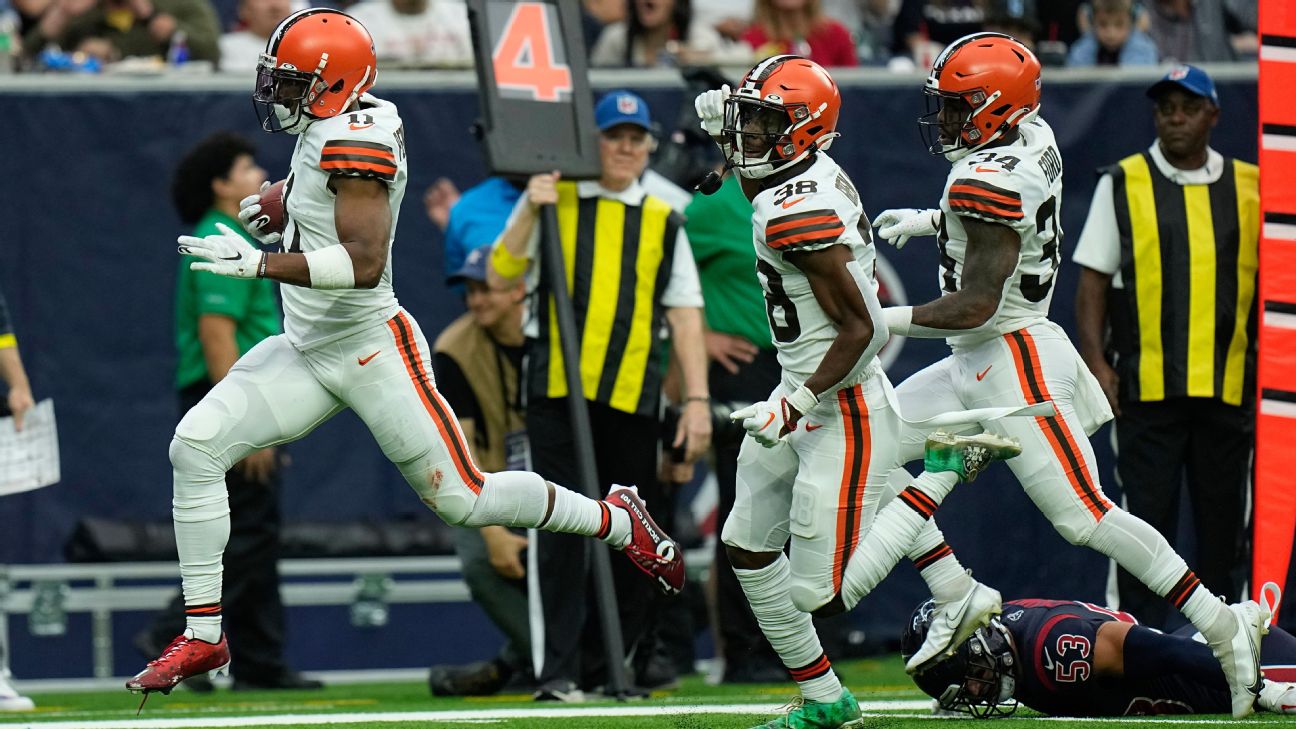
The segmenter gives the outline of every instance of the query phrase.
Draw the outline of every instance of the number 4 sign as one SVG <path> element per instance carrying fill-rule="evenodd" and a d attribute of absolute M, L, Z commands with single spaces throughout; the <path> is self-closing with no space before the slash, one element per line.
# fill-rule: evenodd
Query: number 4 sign
<path fill-rule="evenodd" d="M 556 24 L 549 18 L 555 11 L 552 5 L 536 2 L 519 2 L 514 7 L 493 50 L 492 65 L 496 83 L 502 95 L 513 96 L 517 92 L 535 101 L 556 102 L 570 96 L 572 89 L 571 69 L 556 57 L 555 47 L 561 48 L 552 31 Z"/>

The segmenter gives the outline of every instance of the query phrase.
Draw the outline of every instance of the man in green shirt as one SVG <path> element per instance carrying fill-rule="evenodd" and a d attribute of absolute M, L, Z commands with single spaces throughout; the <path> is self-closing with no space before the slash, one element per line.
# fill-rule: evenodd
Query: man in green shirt
<path fill-rule="evenodd" d="M 230 499 L 231 530 L 224 581 L 225 611 L 229 632 L 240 637 L 234 644 L 233 667 L 234 689 L 318 688 L 322 685 L 287 668 L 283 658 L 284 629 L 277 568 L 279 553 L 279 460 L 274 448 L 253 452 L 225 476 Z M 189 269 L 194 257 L 183 256 L 179 265 L 176 300 L 177 388 L 181 416 L 195 405 L 235 365 L 236 360 L 264 338 L 283 332 L 275 283 L 269 279 L 237 279 Z M 240 199 L 257 193 L 267 174 L 256 164 L 252 144 L 236 134 L 218 133 L 197 144 L 178 165 L 172 185 L 172 199 L 183 222 L 195 225 L 195 237 L 219 232 L 215 224 L 224 223 L 230 230 L 244 231 L 237 218 Z M 139 648 L 152 657 L 185 627 L 183 600 L 179 595 L 136 642 Z M 198 690 L 211 687 L 196 678 L 186 684 Z"/>
<path fill-rule="evenodd" d="M 706 348 L 710 362 L 708 376 L 712 402 L 746 405 L 764 400 L 779 383 L 781 373 L 766 317 L 766 303 L 755 273 L 756 259 L 751 230 L 752 205 L 741 189 L 737 175 L 730 175 L 713 195 L 696 194 L 687 209 L 685 229 L 691 243 L 705 300 Z M 727 683 L 786 682 L 788 673 L 759 628 L 724 551 L 724 544 L 716 540 L 717 611 L 720 654 L 726 659 L 723 681 Z M 718 497 L 715 529 L 718 536 L 734 504 L 737 461 L 742 431 L 737 438 L 725 438 L 720 432 L 713 438 Z"/>

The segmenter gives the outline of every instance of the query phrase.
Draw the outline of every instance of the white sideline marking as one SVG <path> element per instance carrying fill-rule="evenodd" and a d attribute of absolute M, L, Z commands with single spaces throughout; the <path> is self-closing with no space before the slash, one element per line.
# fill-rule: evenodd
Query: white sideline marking
<path fill-rule="evenodd" d="M 89 721 L 25 721 L 17 723 L 1 722 L 0 727 L 28 727 L 32 729 L 191 729 L 211 727 L 279 726 L 296 724 L 339 725 L 372 722 L 416 722 L 435 727 L 435 722 L 449 722 L 480 723 L 513 719 L 548 718 L 623 717 L 710 714 L 775 714 L 783 707 L 783 703 L 757 703 L 753 704 L 712 704 L 531 708 L 403 712 L 340 713 L 332 714 L 310 713 L 228 717 L 175 717 L 156 719 L 138 719 Z M 888 710 L 922 710 L 930 706 L 930 700 L 861 701 L 861 709 L 869 711 Z"/>

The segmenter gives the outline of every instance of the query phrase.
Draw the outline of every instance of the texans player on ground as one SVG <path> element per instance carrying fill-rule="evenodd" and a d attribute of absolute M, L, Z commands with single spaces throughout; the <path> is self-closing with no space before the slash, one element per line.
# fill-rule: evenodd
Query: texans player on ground
<path fill-rule="evenodd" d="M 1131 614 L 1079 601 L 1024 599 L 1005 603 L 1003 615 L 977 631 L 950 656 L 913 678 L 920 688 L 938 701 L 938 708 L 986 717 L 1011 714 L 1019 703 L 1041 713 L 1060 716 L 1110 716 L 1230 713 L 1229 687 L 1213 654 L 1190 625 L 1170 635 L 1139 625 Z M 1296 636 L 1273 626 L 1260 644 L 1264 685 L 1255 701 L 1258 710 L 1296 715 Z M 919 647 L 935 610 L 930 599 L 916 609 L 902 637 L 902 652 L 907 656 Z M 1262 590 L 1271 601 L 1266 610 L 1277 608 L 1278 586 L 1268 582 Z"/>
<path fill-rule="evenodd" d="M 222 556 L 230 530 L 224 472 L 252 451 L 299 439 L 344 408 L 354 409 L 424 503 L 450 524 L 474 527 L 497 525 L 534 528 L 593 536 L 621 549 L 668 592 L 678 592 L 685 578 L 679 549 L 652 521 L 633 488 L 616 487 L 604 501 L 594 501 L 528 472 L 481 473 L 473 462 L 452 411 L 435 389 L 430 364 L 431 348 L 413 318 L 401 308 L 393 294 L 390 251 L 407 178 L 404 130 L 395 105 L 365 93 L 374 85 L 376 60 L 371 35 L 355 19 L 334 10 L 315 8 L 294 13 L 279 24 L 259 61 L 254 99 L 263 112 L 263 128 L 298 135 L 284 194 L 284 252 L 263 252 L 232 231 L 204 238 L 180 237 L 180 251 L 206 260 L 192 267 L 236 278 L 268 277 L 282 283 L 286 334 L 265 339 L 237 362 L 226 377 L 180 421 L 169 450 L 174 472 L 173 512 L 188 619 L 186 631 L 126 685 L 132 692 L 168 691 L 184 678 L 226 666 L 230 656 L 221 625 Z M 262 230 L 256 196 L 245 199 L 240 217 L 264 244 L 279 238 Z"/>
<path fill-rule="evenodd" d="M 759 62 L 732 92 L 726 87 L 701 94 L 695 101 L 702 128 L 717 140 L 750 200 L 758 270 L 783 379 L 767 400 L 733 413 L 749 432 L 738 457 L 735 504 L 722 534 L 731 563 L 762 630 L 802 691 L 786 713 L 760 726 L 827 729 L 857 726 L 862 720 L 856 700 L 837 678 L 812 626 L 811 614 L 836 614 L 857 603 L 903 557 L 919 529 L 960 478 L 971 479 L 989 462 L 1017 454 L 1016 444 L 988 433 L 942 443 L 953 461 L 948 472 L 922 474 L 879 514 L 878 503 L 895 462 L 899 422 L 891 403 L 890 385 L 875 355 L 886 341 L 878 300 L 870 226 L 850 177 L 825 153 L 836 133 L 841 100 L 835 82 L 819 65 L 798 56 L 780 55 Z"/>
<path fill-rule="evenodd" d="M 1063 330 L 1046 317 L 1060 258 L 1062 163 L 1051 128 L 1040 118 L 1040 64 L 1030 50 L 1008 35 L 978 32 L 954 42 L 939 55 L 926 83 L 926 94 L 940 106 L 920 122 L 938 135 L 928 150 L 952 162 L 938 210 L 888 210 L 878 217 L 879 234 L 900 247 L 911 235 L 937 235 L 942 297 L 919 306 L 887 308 L 886 325 L 894 335 L 947 339 L 953 355 L 911 376 L 897 388 L 901 411 L 910 419 L 960 408 L 1053 401 L 1057 415 L 981 423 L 985 430 L 1020 440 L 1024 455 L 1008 463 L 1028 495 L 1064 538 L 1109 556 L 1157 594 L 1166 597 L 1204 634 L 1227 676 L 1235 717 L 1248 713 L 1259 689 L 1258 646 L 1267 616 L 1254 601 L 1228 606 L 1210 593 L 1157 530 L 1116 506 L 1102 492 L 1089 435 L 1112 416 L 1105 397 Z M 912 673 L 960 642 L 1001 610 L 999 594 L 967 575 L 933 523 L 929 522 L 910 554 L 939 605 L 926 641 L 905 666 Z M 901 456 L 906 462 L 922 455 L 925 434 L 912 429 L 902 434 Z"/>

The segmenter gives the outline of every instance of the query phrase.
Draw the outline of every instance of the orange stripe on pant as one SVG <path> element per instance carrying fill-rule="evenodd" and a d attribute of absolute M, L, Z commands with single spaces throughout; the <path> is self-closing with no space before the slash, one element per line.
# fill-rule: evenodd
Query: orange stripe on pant
<path fill-rule="evenodd" d="M 846 566 L 858 542 L 859 530 L 859 506 L 863 500 L 867 482 L 871 451 L 871 438 L 867 405 L 862 396 L 862 385 L 857 385 L 838 391 L 838 405 L 842 415 L 846 456 L 844 460 L 837 514 L 837 542 L 832 573 L 834 594 L 840 591 Z"/>
<path fill-rule="evenodd" d="M 1059 415 L 1053 416 L 1037 416 L 1035 420 L 1050 444 L 1076 494 L 1096 521 L 1100 521 L 1105 514 L 1113 505 L 1090 480 L 1088 465 L 1085 461 L 1065 420 Z M 1023 394 L 1028 404 L 1034 404 L 1052 399 L 1039 366 L 1039 358 L 1031 335 L 1024 329 L 1004 335 L 1014 359 Z"/>
<path fill-rule="evenodd" d="M 402 311 L 387 322 L 395 337 L 398 348 L 415 389 L 437 428 L 450 453 L 452 462 L 465 485 L 476 494 L 480 493 L 484 478 L 473 462 L 456 423 L 450 421 L 448 408 L 432 386 L 422 364 L 417 345 L 412 336 L 412 327 Z"/>

